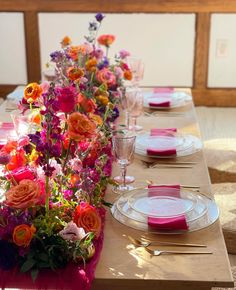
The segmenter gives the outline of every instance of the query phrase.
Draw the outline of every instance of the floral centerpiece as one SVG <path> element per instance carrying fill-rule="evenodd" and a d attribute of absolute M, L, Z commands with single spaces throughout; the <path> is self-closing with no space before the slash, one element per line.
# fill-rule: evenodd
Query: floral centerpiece
<path fill-rule="evenodd" d="M 19 107 L 23 114 L 29 113 L 29 127 L 34 130 L 16 140 L 11 140 L 0 150 L 0 162 L 2 166 L 1 187 L 3 198 L 0 204 L 0 269 L 9 270 L 18 266 L 22 272 L 30 271 L 33 279 L 37 277 L 39 270 L 46 268 L 54 270 L 65 267 L 69 262 L 82 264 L 91 259 L 96 251 L 96 242 L 102 237 L 104 216 L 104 196 L 107 185 L 110 181 L 112 160 L 111 155 L 111 123 L 118 117 L 119 88 L 123 88 L 123 79 L 130 80 L 132 75 L 125 61 L 127 51 L 121 51 L 115 58 L 114 62 L 110 63 L 108 56 L 109 47 L 116 38 L 112 35 L 102 35 L 97 38 L 98 30 L 104 17 L 100 13 L 95 16 L 95 20 L 89 24 L 89 33 L 84 44 L 78 45 L 72 45 L 68 36 L 61 41 L 62 50 L 53 52 L 50 57 L 55 66 L 55 77 L 53 82 L 31 83 L 26 86 Z"/>

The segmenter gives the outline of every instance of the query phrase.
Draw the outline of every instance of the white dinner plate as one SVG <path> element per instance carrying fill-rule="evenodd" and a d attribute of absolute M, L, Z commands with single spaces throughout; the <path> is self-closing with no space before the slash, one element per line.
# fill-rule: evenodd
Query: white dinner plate
<path fill-rule="evenodd" d="M 144 101 L 144 107 L 147 108 L 158 109 L 166 110 L 179 107 L 186 105 L 186 103 L 192 99 L 192 97 L 186 93 L 184 92 L 163 93 L 146 92 L 143 93 Z M 150 102 L 154 102 L 156 101 L 161 102 L 170 101 L 170 106 L 166 107 L 158 106 L 150 106 L 149 104 Z"/>
<path fill-rule="evenodd" d="M 172 148 L 176 148 L 176 157 L 188 156 L 197 152 L 202 149 L 202 143 L 200 139 L 195 136 L 191 135 L 181 135 L 177 134 L 177 135 L 173 137 L 165 136 L 150 136 L 147 132 L 146 134 L 138 135 L 136 138 L 135 154 L 136 153 L 143 156 L 158 158 L 168 158 L 174 156 L 165 155 L 167 156 L 161 155 L 151 155 L 147 154 L 147 149 L 166 150 Z"/>

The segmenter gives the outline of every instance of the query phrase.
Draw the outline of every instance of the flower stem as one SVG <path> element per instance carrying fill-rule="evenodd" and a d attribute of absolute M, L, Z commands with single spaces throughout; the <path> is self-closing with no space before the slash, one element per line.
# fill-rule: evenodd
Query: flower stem
<path fill-rule="evenodd" d="M 17 181 L 15 179 L 12 174 L 7 167 L 6 165 L 5 168 L 7 172 L 11 177 L 12 181 L 15 186 L 18 185 Z"/>
<path fill-rule="evenodd" d="M 50 215 L 49 214 L 49 178 L 50 177 L 46 176 L 45 183 L 45 189 L 46 197 L 45 204 L 46 216 Z"/>
<path fill-rule="evenodd" d="M 63 173 L 68 159 L 71 147 L 72 141 L 72 139 L 70 139 L 68 147 L 65 158 L 64 163 L 62 169 Z"/>

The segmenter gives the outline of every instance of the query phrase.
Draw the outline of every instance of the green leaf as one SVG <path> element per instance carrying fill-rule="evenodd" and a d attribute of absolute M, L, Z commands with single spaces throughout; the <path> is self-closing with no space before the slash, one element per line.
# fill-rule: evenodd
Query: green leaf
<path fill-rule="evenodd" d="M 32 269 L 31 272 L 31 277 L 33 281 L 34 283 L 38 275 L 39 271 L 38 269 Z"/>
<path fill-rule="evenodd" d="M 25 272 L 29 271 L 35 264 L 37 262 L 33 259 L 27 259 L 23 264 L 21 267 L 21 272 Z"/>
<path fill-rule="evenodd" d="M 105 201 L 105 200 L 102 199 L 102 204 L 110 208 L 114 205 L 113 204 Z"/>

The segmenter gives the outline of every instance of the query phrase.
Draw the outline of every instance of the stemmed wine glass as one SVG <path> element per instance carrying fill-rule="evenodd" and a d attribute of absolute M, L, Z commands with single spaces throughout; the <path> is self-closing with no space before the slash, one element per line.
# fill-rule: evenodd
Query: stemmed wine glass
<path fill-rule="evenodd" d="M 141 58 L 136 57 L 132 56 L 128 56 L 130 57 L 127 57 L 127 62 L 129 67 L 132 72 L 133 77 L 131 81 L 134 86 L 138 86 L 140 82 L 143 78 L 144 70 L 144 64 L 141 59 Z"/>
<path fill-rule="evenodd" d="M 120 192 L 121 193 L 128 190 L 133 189 L 133 186 L 129 185 L 127 185 L 127 177 L 126 179 L 127 166 L 131 163 L 135 147 L 135 142 L 136 136 L 129 133 L 124 132 L 122 133 L 118 133 L 112 137 L 113 152 L 114 152 L 115 159 L 118 164 L 120 168 L 120 172 L 121 172 L 120 176 L 114 178 L 114 180 L 118 182 L 119 184 L 115 189 L 116 192 Z"/>
<path fill-rule="evenodd" d="M 127 128 L 133 131 L 138 131 L 142 130 L 142 126 L 137 125 L 137 117 L 138 117 L 142 114 L 143 110 L 143 95 L 141 89 L 137 87 L 127 87 L 126 91 L 126 95 L 127 117 Z"/>

